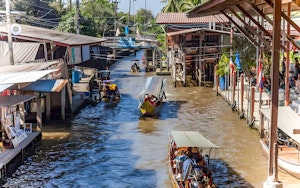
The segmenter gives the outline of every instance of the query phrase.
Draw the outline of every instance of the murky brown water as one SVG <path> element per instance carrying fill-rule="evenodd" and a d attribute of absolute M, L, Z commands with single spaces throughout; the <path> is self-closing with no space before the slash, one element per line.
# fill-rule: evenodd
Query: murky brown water
<path fill-rule="evenodd" d="M 220 159 L 212 162 L 214 170 L 214 179 L 218 187 L 263 187 L 263 182 L 267 180 L 267 172 L 268 164 L 259 144 L 258 132 L 248 127 L 244 120 L 240 120 L 236 112 L 232 112 L 230 106 L 219 96 L 214 93 L 211 88 L 195 87 L 180 87 L 174 88 L 169 76 L 164 77 L 169 81 L 166 91 L 167 99 L 162 109 L 161 115 L 156 119 L 147 118 L 143 120 L 138 119 L 140 114 L 137 108 L 138 102 L 135 98 L 142 88 L 147 77 L 155 73 L 130 73 L 131 62 L 127 59 L 114 65 L 111 77 L 118 79 L 122 95 L 122 101 L 117 105 L 109 106 L 102 103 L 94 107 L 86 107 L 68 124 L 44 126 L 42 145 L 34 156 L 29 158 L 8 181 L 7 185 L 19 187 L 96 187 L 132 188 L 141 187 L 145 188 L 162 187 L 167 188 L 171 187 L 168 173 L 167 158 L 168 134 L 170 130 L 191 130 L 198 131 L 221 148 L 218 155 Z M 281 171 L 279 171 L 279 180 L 283 182 L 284 187 L 300 187 L 300 181 Z M 141 59 L 141 51 L 136 55 Z"/>

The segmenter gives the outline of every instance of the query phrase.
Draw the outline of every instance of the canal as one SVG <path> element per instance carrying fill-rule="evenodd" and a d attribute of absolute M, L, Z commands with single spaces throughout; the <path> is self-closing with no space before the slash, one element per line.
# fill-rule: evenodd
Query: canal
<path fill-rule="evenodd" d="M 156 75 L 153 73 L 145 73 L 141 62 L 142 71 L 138 73 L 130 73 L 131 59 L 141 59 L 143 51 L 139 51 L 136 57 L 131 56 L 122 60 L 111 67 L 113 79 L 117 79 L 122 96 L 121 102 L 115 105 L 100 103 L 96 107 L 89 106 L 85 108 L 69 122 L 65 124 L 52 124 L 44 125 L 42 143 L 34 155 L 27 159 L 24 165 L 20 166 L 4 186 L 11 187 L 35 187 L 80 188 L 84 187 L 91 188 L 135 188 L 139 187 L 148 188 L 170 188 L 171 184 L 169 178 L 167 157 L 168 133 L 172 130 L 189 130 L 198 131 L 221 148 L 218 153 L 219 160 L 213 161 L 214 179 L 218 187 L 262 187 L 267 178 L 268 170 L 268 162 L 260 147 L 258 132 L 248 127 L 244 119 L 240 120 L 236 112 L 232 112 L 230 106 L 221 97 L 216 95 L 211 88 L 197 87 L 178 87 L 174 88 L 170 76 L 165 76 L 168 83 L 166 91 L 167 97 L 160 116 L 156 119 L 148 118 L 140 121 L 139 117 L 138 102 L 136 98 L 148 76 Z M 286 184 L 296 185 L 299 181 L 279 170 L 279 179 Z"/>

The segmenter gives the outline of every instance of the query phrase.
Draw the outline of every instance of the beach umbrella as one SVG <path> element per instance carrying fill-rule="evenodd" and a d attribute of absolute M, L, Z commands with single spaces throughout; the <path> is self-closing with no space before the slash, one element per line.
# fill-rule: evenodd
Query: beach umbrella
<path fill-rule="evenodd" d="M 241 67 L 240 56 L 238 52 L 236 54 L 235 63 L 238 70 L 239 70 L 243 69 Z"/>

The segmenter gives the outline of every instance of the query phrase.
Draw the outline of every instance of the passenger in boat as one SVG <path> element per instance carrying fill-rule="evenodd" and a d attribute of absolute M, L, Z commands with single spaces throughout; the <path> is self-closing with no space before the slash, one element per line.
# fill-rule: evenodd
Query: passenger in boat
<path fill-rule="evenodd" d="M 105 86 L 105 93 L 106 93 L 105 97 L 110 97 L 111 95 L 111 91 L 108 84 L 106 85 Z"/>
<path fill-rule="evenodd" d="M 192 158 L 195 162 L 196 161 L 200 158 L 202 158 L 202 155 L 199 148 L 198 147 L 194 147 L 192 148 L 191 149 L 192 154 Z"/>
<path fill-rule="evenodd" d="M 177 155 L 174 160 L 174 162 L 176 165 L 176 177 L 177 179 L 181 179 L 181 178 L 183 163 L 185 161 L 186 157 L 184 154 L 184 150 L 179 150 L 177 153 Z"/>
<path fill-rule="evenodd" d="M 196 164 L 193 169 L 192 174 L 193 179 L 192 180 L 192 184 L 197 184 L 197 187 L 200 188 L 204 187 L 208 184 L 210 179 L 209 178 L 207 172 L 207 168 L 205 166 L 205 162 L 203 158 L 198 158 L 196 162 Z"/>
<path fill-rule="evenodd" d="M 146 94 L 144 100 L 144 101 L 148 101 L 149 100 L 149 96 L 150 95 Z"/>
<path fill-rule="evenodd" d="M 181 183 L 185 185 L 189 183 L 189 176 L 192 170 L 193 166 L 194 166 L 193 161 L 191 157 L 192 157 L 192 153 L 188 151 L 184 154 L 186 155 L 186 159 L 183 163 L 182 171 L 183 175 L 182 173 L 182 179 Z"/>
<path fill-rule="evenodd" d="M 150 98 L 150 102 L 153 106 L 157 106 L 159 101 L 158 100 L 154 95 L 151 95 Z"/>

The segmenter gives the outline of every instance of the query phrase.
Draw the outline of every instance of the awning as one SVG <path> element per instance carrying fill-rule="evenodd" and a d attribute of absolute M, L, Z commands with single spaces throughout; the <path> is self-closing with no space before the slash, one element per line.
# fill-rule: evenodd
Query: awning
<path fill-rule="evenodd" d="M 0 70 L 0 74 L 3 73 L 10 73 L 32 71 L 37 71 L 45 69 L 53 65 L 60 63 L 60 60 L 51 60 L 53 61 L 49 61 L 41 63 L 29 63 L 14 65 L 5 66 L 1 66 Z"/>
<path fill-rule="evenodd" d="M 66 79 L 58 79 L 56 80 L 39 80 L 35 82 L 34 82 L 27 86 L 23 88 L 22 87 L 22 91 L 28 91 L 43 92 L 47 93 L 54 92 L 60 92 L 63 88 L 68 82 L 68 80 Z"/>
<path fill-rule="evenodd" d="M 28 101 L 36 97 L 33 95 L 11 95 L 9 96 L 0 96 L 0 107 L 7 107 L 16 105 L 21 103 L 24 102 Z"/>
<path fill-rule="evenodd" d="M 28 42 L 13 42 L 13 58 L 15 63 L 19 63 L 30 62 L 34 61 L 40 45 L 40 43 Z M 1 61 L 0 66 L 5 66 L 10 64 L 10 59 L 9 46 L 7 42 L 1 41 L 0 42 L 0 57 Z"/>
<path fill-rule="evenodd" d="M 194 131 L 171 131 L 171 135 L 177 147 L 191 147 L 210 148 L 218 148 L 218 146 L 217 146 L 208 140 L 204 137 L 198 132 Z"/>
<path fill-rule="evenodd" d="M 14 84 L 0 84 L 0 93 L 12 86 Z"/>
<path fill-rule="evenodd" d="M 32 71 L 28 72 L 21 72 L 4 74 L 0 74 L 0 85 L 7 84 L 16 84 L 23 83 L 34 82 L 45 76 L 50 73 L 53 72 L 57 71 L 57 69 L 53 69 L 53 70 Z"/>

